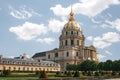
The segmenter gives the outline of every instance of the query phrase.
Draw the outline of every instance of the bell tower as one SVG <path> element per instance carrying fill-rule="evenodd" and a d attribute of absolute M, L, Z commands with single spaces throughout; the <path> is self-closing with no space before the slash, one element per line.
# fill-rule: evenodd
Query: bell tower
<path fill-rule="evenodd" d="M 62 49 L 69 48 L 73 47 L 84 46 L 84 39 L 85 39 L 80 26 L 75 20 L 73 10 L 71 9 L 69 21 L 64 25 L 64 27 L 62 31 L 62 33 L 59 38 L 59 48 Z"/>

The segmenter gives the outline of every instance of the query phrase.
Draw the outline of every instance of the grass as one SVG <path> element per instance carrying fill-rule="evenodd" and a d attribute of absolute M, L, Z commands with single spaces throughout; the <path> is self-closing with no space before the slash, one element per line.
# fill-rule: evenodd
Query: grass
<path fill-rule="evenodd" d="M 25 80 L 34 79 L 34 80 L 39 78 L 37 77 L 0 77 L 0 80 Z"/>

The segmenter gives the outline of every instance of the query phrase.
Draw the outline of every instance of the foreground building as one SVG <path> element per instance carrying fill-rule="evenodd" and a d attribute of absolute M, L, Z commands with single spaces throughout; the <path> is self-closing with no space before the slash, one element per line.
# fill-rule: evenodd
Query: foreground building
<path fill-rule="evenodd" d="M 83 61 L 86 60 L 91 60 L 98 61 L 97 54 L 99 53 L 95 50 L 97 49 L 92 45 L 88 46 L 85 46 L 85 38 L 83 34 L 82 30 L 79 24 L 75 21 L 74 16 L 74 12 L 73 14 L 72 9 L 71 11 L 69 20 L 64 26 L 62 32 L 59 38 L 59 48 L 56 48 L 52 50 L 43 52 L 37 53 L 34 55 L 33 56 L 34 59 L 39 60 L 47 60 L 56 62 L 60 64 L 61 66 L 62 71 L 65 71 L 66 69 L 66 65 L 69 64 L 78 64 Z"/>
<path fill-rule="evenodd" d="M 60 71 L 61 69 L 60 70 L 60 65 L 59 64 L 52 61 L 44 61 L 40 60 L 40 61 L 32 59 L 33 58 L 28 58 L 25 54 L 23 55 L 19 56 L 21 57 L 9 58 L 2 58 L 4 57 L 0 56 L 0 70 L 4 70 L 17 71 L 44 71 L 42 70 L 47 71 Z"/>

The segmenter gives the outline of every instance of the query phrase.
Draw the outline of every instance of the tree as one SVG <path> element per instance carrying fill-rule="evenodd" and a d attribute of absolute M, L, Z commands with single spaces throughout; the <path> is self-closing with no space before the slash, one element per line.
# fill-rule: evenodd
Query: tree
<path fill-rule="evenodd" d="M 78 66 L 78 70 L 85 71 L 85 72 L 88 71 L 96 71 L 97 69 L 97 67 L 98 63 L 94 61 L 87 60 L 83 62 L 79 65 Z"/>
<path fill-rule="evenodd" d="M 71 71 L 76 71 L 77 67 L 77 65 L 73 64 L 67 64 L 66 69 L 66 70 Z"/>
<path fill-rule="evenodd" d="M 104 64 L 104 70 L 109 71 L 113 70 L 112 69 L 112 62 L 113 64 L 112 60 L 107 60 Z"/>
<path fill-rule="evenodd" d="M 104 70 L 104 62 L 100 62 L 98 65 L 98 69 L 101 71 L 102 70 Z"/>

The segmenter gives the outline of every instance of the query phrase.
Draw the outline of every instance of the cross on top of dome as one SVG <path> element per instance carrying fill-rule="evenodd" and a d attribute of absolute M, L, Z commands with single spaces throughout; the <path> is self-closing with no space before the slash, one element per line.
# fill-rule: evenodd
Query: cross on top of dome
<path fill-rule="evenodd" d="M 69 21 L 74 21 L 75 19 L 74 18 L 74 14 L 71 6 L 71 9 Z"/>

